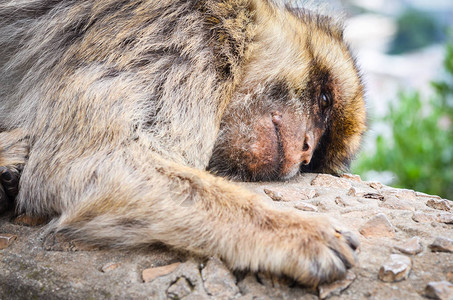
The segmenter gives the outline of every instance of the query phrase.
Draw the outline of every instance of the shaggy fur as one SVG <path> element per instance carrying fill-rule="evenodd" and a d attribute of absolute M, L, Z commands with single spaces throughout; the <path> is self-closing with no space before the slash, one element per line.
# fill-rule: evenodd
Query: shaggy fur
<path fill-rule="evenodd" d="M 354 61 L 342 38 L 342 29 L 327 18 L 283 7 L 264 0 L 172 0 L 153 1 L 149 0 L 27 0 L 23 1 L 4 1 L 0 6 L 0 127 L 1 165 L 24 164 L 16 209 L 29 215 L 57 217 L 53 229 L 74 238 L 100 244 L 122 247 L 135 247 L 159 241 L 176 248 L 185 249 L 201 255 L 219 255 L 234 269 L 265 270 L 290 276 L 305 284 L 314 285 L 342 277 L 355 260 L 356 241 L 349 234 L 343 234 L 323 217 L 307 217 L 293 212 L 272 210 L 255 195 L 205 171 L 243 180 L 286 179 L 296 174 L 300 165 L 303 170 L 336 173 L 341 172 L 357 149 L 365 124 L 363 90 Z"/>

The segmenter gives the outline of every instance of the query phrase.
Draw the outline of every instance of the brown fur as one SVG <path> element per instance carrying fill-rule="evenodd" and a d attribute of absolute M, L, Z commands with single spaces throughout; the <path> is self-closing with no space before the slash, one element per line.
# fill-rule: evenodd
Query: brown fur
<path fill-rule="evenodd" d="M 269 271 L 290 276 L 305 284 L 314 285 L 342 277 L 355 260 L 354 250 L 357 245 L 351 236 L 343 234 L 324 218 L 303 216 L 294 212 L 274 210 L 261 201 L 258 196 L 204 170 L 242 180 L 285 179 L 294 176 L 299 169 L 337 173 L 342 171 L 358 148 L 360 137 L 365 128 L 365 116 L 362 87 L 355 64 L 342 38 L 341 28 L 328 19 L 302 11 L 297 12 L 264 0 L 148 1 L 131 0 L 71 1 L 30 0 L 0 3 L 0 127 L 7 131 L 0 135 L 1 165 L 24 163 L 21 159 L 8 159 L 6 144 L 25 140 L 23 158 L 25 162 L 16 209 L 29 215 L 58 217 L 52 228 L 80 240 L 120 247 L 135 247 L 157 242 L 203 255 L 219 255 L 233 268 Z M 324 94 L 331 100 L 327 106 L 322 101 Z"/>

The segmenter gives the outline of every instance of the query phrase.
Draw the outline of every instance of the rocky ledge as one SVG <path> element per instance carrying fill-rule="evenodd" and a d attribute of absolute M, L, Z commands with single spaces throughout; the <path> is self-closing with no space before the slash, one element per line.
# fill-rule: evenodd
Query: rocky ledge
<path fill-rule="evenodd" d="M 154 245 L 147 249 L 124 251 L 108 249 L 95 249 L 69 241 L 60 241 L 58 235 L 49 241 L 39 220 L 3 215 L 0 220 L 0 299 L 274 299 L 422 299 L 427 297 L 437 299 L 453 299 L 453 202 L 433 196 L 409 190 L 391 188 L 376 182 L 366 182 L 354 175 L 346 175 L 339 177 L 321 174 L 305 174 L 289 182 L 242 184 L 263 195 L 263 199 L 276 206 L 303 211 L 307 214 L 321 214 L 330 216 L 353 230 L 357 231 L 361 241 L 358 254 L 359 264 L 350 271 L 344 280 L 321 286 L 315 290 L 304 288 L 288 280 L 267 275 L 238 272 L 231 273 L 218 258 L 199 258 L 171 250 L 162 245 Z"/>

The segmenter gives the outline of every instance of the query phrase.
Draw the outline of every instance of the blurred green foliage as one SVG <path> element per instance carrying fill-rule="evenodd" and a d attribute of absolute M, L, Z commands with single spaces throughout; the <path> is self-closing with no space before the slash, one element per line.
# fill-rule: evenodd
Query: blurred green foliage
<path fill-rule="evenodd" d="M 389 54 L 400 54 L 409 51 L 415 50 L 429 45 L 434 43 L 441 42 L 445 37 L 443 28 L 439 24 L 434 17 L 424 12 L 413 9 L 409 9 L 402 13 L 397 20 L 397 31 L 389 50 Z"/>
<path fill-rule="evenodd" d="M 363 152 L 352 168 L 354 172 L 364 175 L 368 170 L 383 171 L 390 171 L 396 176 L 392 185 L 438 195 L 453 201 L 453 45 L 448 45 L 444 64 L 446 73 L 445 80 L 432 83 L 434 94 L 430 100 L 422 99 L 418 92 L 403 93 L 398 102 L 390 108 L 390 112 L 387 116 L 380 120 L 390 127 L 391 137 L 379 135 L 376 140 L 376 153 L 372 155 Z"/>

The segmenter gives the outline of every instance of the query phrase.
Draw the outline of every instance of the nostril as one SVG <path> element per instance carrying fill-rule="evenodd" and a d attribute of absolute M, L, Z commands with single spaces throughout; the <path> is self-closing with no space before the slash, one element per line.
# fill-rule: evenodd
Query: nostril
<path fill-rule="evenodd" d="M 305 135 L 303 146 L 302 152 L 311 152 L 312 150 L 313 142 L 313 138 L 311 133 L 309 132 L 308 131 Z"/>
<path fill-rule="evenodd" d="M 301 164 L 306 165 L 307 165 L 310 163 L 312 155 L 313 148 L 312 143 L 313 143 L 313 139 L 309 132 L 305 135 L 305 139 L 303 145 L 301 156 L 302 161 Z"/>

